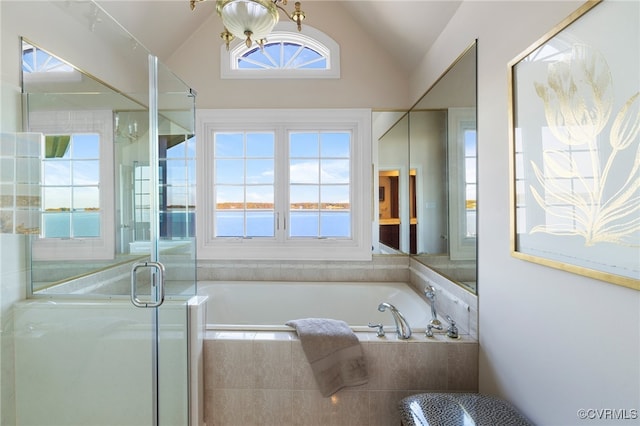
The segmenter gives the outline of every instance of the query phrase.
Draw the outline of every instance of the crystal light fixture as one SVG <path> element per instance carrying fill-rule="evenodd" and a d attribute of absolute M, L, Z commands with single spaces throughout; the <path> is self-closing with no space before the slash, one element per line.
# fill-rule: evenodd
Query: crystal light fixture
<path fill-rule="evenodd" d="M 289 14 L 283 7 L 287 5 L 287 0 L 216 0 L 216 11 L 223 21 L 224 29 L 220 36 L 225 43 L 228 51 L 230 42 L 236 37 L 245 39 L 245 44 L 250 48 L 255 41 L 260 47 L 263 47 L 267 37 L 278 22 L 280 11 L 284 12 L 287 17 L 297 24 L 298 31 L 300 31 L 302 22 L 305 18 L 305 14 L 301 9 L 301 2 L 295 2 L 293 12 Z M 190 6 L 193 11 L 195 4 L 204 0 L 190 0 Z"/>

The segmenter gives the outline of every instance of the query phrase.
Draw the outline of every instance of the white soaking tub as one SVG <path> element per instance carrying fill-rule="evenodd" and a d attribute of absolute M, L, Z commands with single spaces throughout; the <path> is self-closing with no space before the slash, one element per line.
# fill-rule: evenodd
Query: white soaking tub
<path fill-rule="evenodd" d="M 351 326 L 354 331 L 376 331 L 368 327 L 368 323 L 382 323 L 386 333 L 395 333 L 394 319 L 389 311 L 381 312 L 377 309 L 380 303 L 387 302 L 395 306 L 406 318 L 414 333 L 423 332 L 431 317 L 431 307 L 408 284 L 400 282 L 300 282 L 246 281 L 199 281 L 198 286 L 198 293 L 209 297 L 207 303 L 207 329 L 214 330 L 282 331 L 293 329 L 284 325 L 289 320 L 303 318 L 328 318 L 342 320 Z"/>

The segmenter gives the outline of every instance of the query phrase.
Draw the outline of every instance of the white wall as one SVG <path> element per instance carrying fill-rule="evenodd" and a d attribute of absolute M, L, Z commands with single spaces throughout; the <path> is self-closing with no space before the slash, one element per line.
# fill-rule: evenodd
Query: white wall
<path fill-rule="evenodd" d="M 474 37 L 478 38 L 479 233 L 479 279 L 480 391 L 504 397 L 515 404 L 530 420 L 539 425 L 561 425 L 584 424 L 577 416 L 578 409 L 640 409 L 640 292 L 519 260 L 510 256 L 509 227 L 508 120 L 507 63 L 580 6 L 582 2 L 556 1 L 498 2 L 470 2 L 463 5 L 411 79 L 412 93 L 421 93 Z M 637 420 L 610 423 L 638 424 Z M 596 420 L 590 424 L 606 424 L 606 420 Z"/>

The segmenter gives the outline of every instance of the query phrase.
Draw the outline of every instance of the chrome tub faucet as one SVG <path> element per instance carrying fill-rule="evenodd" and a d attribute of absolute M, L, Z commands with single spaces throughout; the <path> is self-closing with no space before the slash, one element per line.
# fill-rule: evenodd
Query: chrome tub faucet
<path fill-rule="evenodd" d="M 425 296 L 426 296 L 430 303 L 431 307 L 432 318 L 429 323 L 435 328 L 441 330 L 442 328 L 441 322 L 437 319 L 436 304 L 436 289 L 432 286 L 427 286 L 424 291 Z"/>
<path fill-rule="evenodd" d="M 400 311 L 393 305 L 387 302 L 379 303 L 378 310 L 383 313 L 386 309 L 390 310 L 394 320 L 396 328 L 396 333 L 400 339 L 408 339 L 411 337 L 412 333 L 409 323 L 407 321 Z"/>

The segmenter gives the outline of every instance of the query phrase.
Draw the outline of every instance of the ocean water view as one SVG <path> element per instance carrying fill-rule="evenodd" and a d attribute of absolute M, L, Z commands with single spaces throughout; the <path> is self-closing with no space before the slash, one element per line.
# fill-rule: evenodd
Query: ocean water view
<path fill-rule="evenodd" d="M 319 211 L 307 212 L 291 211 L 288 227 L 289 231 L 288 236 L 294 238 L 350 238 L 350 231 L 351 213 L 343 211 Z M 215 218 L 215 227 L 218 237 L 274 237 L 276 228 L 274 211 L 264 212 L 246 211 L 246 234 L 244 229 L 245 223 L 244 211 L 217 211 Z M 43 236 L 47 238 L 91 238 L 100 236 L 100 211 L 90 212 L 67 212 L 43 213 Z M 174 237 L 195 236 L 195 211 L 186 212 L 161 212 L 160 217 L 161 236 L 169 238 Z"/>
<path fill-rule="evenodd" d="M 343 211 L 319 211 L 307 212 L 291 211 L 288 227 L 289 237 L 296 238 L 306 237 L 337 238 L 350 238 L 350 231 L 351 213 Z M 264 212 L 246 211 L 246 235 L 244 230 L 245 218 L 243 211 L 217 211 L 215 217 L 216 237 L 274 237 L 276 228 L 274 211 Z"/>
<path fill-rule="evenodd" d="M 43 236 L 46 238 L 71 238 L 72 236 L 78 238 L 100 237 L 100 212 L 93 211 L 91 212 L 67 212 L 43 213 L 42 217 L 43 229 Z"/>

